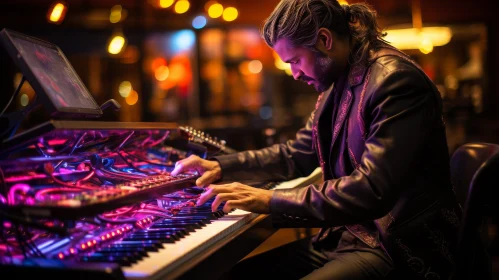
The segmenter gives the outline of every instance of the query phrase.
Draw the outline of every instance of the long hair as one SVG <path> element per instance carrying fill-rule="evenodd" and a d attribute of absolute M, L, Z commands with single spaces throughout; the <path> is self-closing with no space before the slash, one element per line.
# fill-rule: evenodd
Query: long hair
<path fill-rule="evenodd" d="M 367 61 L 369 57 L 369 52 L 378 48 L 385 42 L 382 38 L 386 35 L 381 32 L 376 19 L 377 15 L 376 11 L 367 4 L 361 3 L 346 5 L 341 5 L 335 0 L 281 0 L 269 17 L 265 20 L 261 34 L 268 46 L 273 47 L 277 40 L 282 38 L 286 38 L 295 46 L 299 46 L 309 48 L 315 50 L 315 46 L 318 38 L 318 30 L 321 28 L 326 28 L 334 32 L 342 39 L 349 39 L 353 44 L 351 59 L 353 64 Z"/>

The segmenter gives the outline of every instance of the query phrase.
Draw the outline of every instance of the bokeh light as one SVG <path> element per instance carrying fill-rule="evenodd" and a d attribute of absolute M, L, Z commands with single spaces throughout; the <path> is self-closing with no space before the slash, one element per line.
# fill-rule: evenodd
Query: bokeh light
<path fill-rule="evenodd" d="M 168 67 L 166 66 L 159 66 L 155 72 L 155 78 L 159 81 L 163 81 L 167 79 L 169 75 L 170 72 Z"/>
<path fill-rule="evenodd" d="M 132 84 L 128 81 L 124 81 L 120 83 L 119 88 L 119 92 L 122 97 L 125 98 L 129 96 L 131 91 L 132 91 Z"/>
<path fill-rule="evenodd" d="M 192 24 L 193 28 L 198 29 L 200 29 L 206 26 L 207 20 L 204 16 L 200 15 L 200 16 L 195 17 L 192 22 Z"/>
<path fill-rule="evenodd" d="M 129 95 L 125 100 L 127 104 L 131 106 L 136 104 L 138 101 L 138 97 L 139 99 L 138 93 L 134 90 L 132 90 Z"/>
<path fill-rule="evenodd" d="M 109 19 L 111 23 L 118 23 L 121 19 L 122 15 L 122 6 L 120 5 L 116 5 L 111 8 L 110 18 Z"/>
<path fill-rule="evenodd" d="M 257 60 L 253 60 L 249 62 L 248 67 L 249 71 L 254 74 L 260 73 L 262 70 L 263 66 L 261 62 L 262 61 Z"/>
<path fill-rule="evenodd" d="M 208 10 L 208 15 L 212 18 L 217 18 L 223 15 L 224 9 L 222 5 L 218 3 L 214 3 L 216 4 L 211 5 Z"/>
<path fill-rule="evenodd" d="M 162 8 L 167 8 L 171 6 L 174 2 L 174 0 L 160 0 L 159 2 L 159 6 Z"/>
<path fill-rule="evenodd" d="M 48 16 L 48 20 L 53 23 L 57 23 L 58 24 L 62 22 L 64 18 L 67 11 L 67 6 L 62 3 L 58 2 L 50 8 L 48 13 L 47 16 Z"/>
<path fill-rule="evenodd" d="M 175 3 L 175 7 L 174 8 L 176 13 L 180 14 L 184 13 L 188 11 L 190 7 L 190 5 L 189 1 L 185 0 L 179 0 L 179 1 Z"/>
<path fill-rule="evenodd" d="M 108 52 L 112 54 L 116 54 L 120 53 L 125 43 L 125 38 L 122 36 L 118 35 L 114 37 L 113 38 L 110 43 L 108 48 Z"/>
<path fill-rule="evenodd" d="M 223 12 L 223 18 L 224 20 L 229 22 L 235 20 L 238 16 L 238 11 L 236 8 L 232 7 L 227 7 Z"/>

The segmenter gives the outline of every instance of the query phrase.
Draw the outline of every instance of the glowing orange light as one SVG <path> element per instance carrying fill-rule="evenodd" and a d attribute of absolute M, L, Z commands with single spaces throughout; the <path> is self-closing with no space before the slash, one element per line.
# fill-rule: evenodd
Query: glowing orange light
<path fill-rule="evenodd" d="M 258 60 L 252 60 L 248 65 L 249 71 L 254 74 L 256 74 L 262 71 L 263 67 L 262 63 Z"/>
<path fill-rule="evenodd" d="M 117 54 L 121 52 L 124 46 L 126 41 L 124 37 L 120 35 L 117 35 L 113 37 L 108 46 L 108 52 L 111 54 Z"/>
<path fill-rule="evenodd" d="M 116 23 L 120 21 L 122 16 L 122 6 L 120 5 L 116 5 L 111 8 L 110 18 L 109 19 L 111 23 Z"/>
<path fill-rule="evenodd" d="M 167 64 L 166 59 L 161 57 L 160 57 L 153 59 L 151 66 L 153 72 L 154 72 L 161 66 L 166 66 Z"/>
<path fill-rule="evenodd" d="M 62 22 L 65 16 L 67 10 L 67 6 L 60 2 L 58 2 L 49 9 L 48 18 L 49 21 L 53 23 L 58 23 Z"/>
<path fill-rule="evenodd" d="M 179 0 L 175 5 L 175 7 L 174 8 L 176 13 L 180 14 L 184 13 L 188 11 L 190 7 L 190 5 L 189 1 L 185 0 Z"/>
<path fill-rule="evenodd" d="M 136 104 L 138 101 L 138 97 L 139 99 L 138 93 L 134 90 L 132 90 L 130 94 L 125 100 L 127 104 L 131 106 Z M 115 236 L 115 234 L 116 233 L 112 232 L 112 236 Z"/>
<path fill-rule="evenodd" d="M 238 16 L 238 11 L 236 8 L 232 7 L 227 7 L 223 12 L 223 18 L 224 20 L 229 22 L 235 20 Z"/>
<path fill-rule="evenodd" d="M 211 5 L 208 10 L 208 15 L 212 18 L 217 18 L 221 16 L 222 16 L 224 10 L 222 5 L 218 3 L 214 3 L 216 4 Z"/>
<path fill-rule="evenodd" d="M 170 73 L 169 78 L 176 82 L 181 81 L 186 75 L 187 69 L 186 71 L 185 66 L 179 63 L 175 63 L 170 65 Z"/>
<path fill-rule="evenodd" d="M 174 2 L 174 0 L 160 0 L 159 2 L 159 6 L 162 8 L 167 8 L 171 6 Z"/>
<path fill-rule="evenodd" d="M 169 75 L 170 72 L 168 67 L 163 65 L 163 66 L 158 67 L 156 71 L 155 72 L 155 78 L 159 81 L 163 81 L 167 79 Z"/>

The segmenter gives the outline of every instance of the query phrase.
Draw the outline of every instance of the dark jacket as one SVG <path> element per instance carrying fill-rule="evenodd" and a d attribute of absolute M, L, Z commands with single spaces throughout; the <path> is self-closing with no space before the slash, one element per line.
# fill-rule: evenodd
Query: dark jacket
<path fill-rule="evenodd" d="M 396 49 L 387 46 L 372 54 L 367 65 L 357 65 L 351 68 L 340 97 L 333 125 L 325 125 L 332 114 L 323 114 L 329 106 L 334 106 L 332 91 L 322 93 L 318 99 L 316 107 L 305 127 L 297 132 L 296 139 L 260 150 L 243 152 L 217 158 L 222 168 L 224 181 L 237 181 L 246 179 L 275 180 L 285 180 L 308 175 L 318 166 L 322 168 L 324 183 L 296 189 L 276 190 L 271 201 L 271 213 L 275 227 L 323 227 L 316 243 L 327 242 L 330 229 L 342 225 L 371 247 L 381 246 L 390 256 L 399 270 L 413 273 L 427 279 L 446 279 L 452 270 L 454 249 L 461 212 L 450 183 L 449 157 L 442 114 L 442 107 L 440 94 L 432 82 L 410 58 Z M 352 172 L 341 177 L 333 177 L 332 167 L 350 162 Z M 328 153 L 341 146 L 347 148 L 347 153 Z M 346 133 L 346 137 L 337 138 L 341 133 Z M 327 138 L 327 130 L 332 131 Z M 343 143 L 337 139 L 346 139 Z"/>

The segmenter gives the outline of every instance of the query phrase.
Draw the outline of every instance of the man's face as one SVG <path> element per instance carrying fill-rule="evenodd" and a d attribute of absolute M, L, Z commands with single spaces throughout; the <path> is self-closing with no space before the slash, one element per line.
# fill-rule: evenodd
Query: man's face
<path fill-rule="evenodd" d="M 312 86 L 319 92 L 326 91 L 339 76 L 341 71 L 340 66 L 335 63 L 335 59 L 328 56 L 318 51 L 312 51 L 311 49 L 303 47 L 293 47 L 287 38 L 278 39 L 274 45 L 274 49 L 281 59 L 290 65 L 294 80 L 300 80 Z"/>

